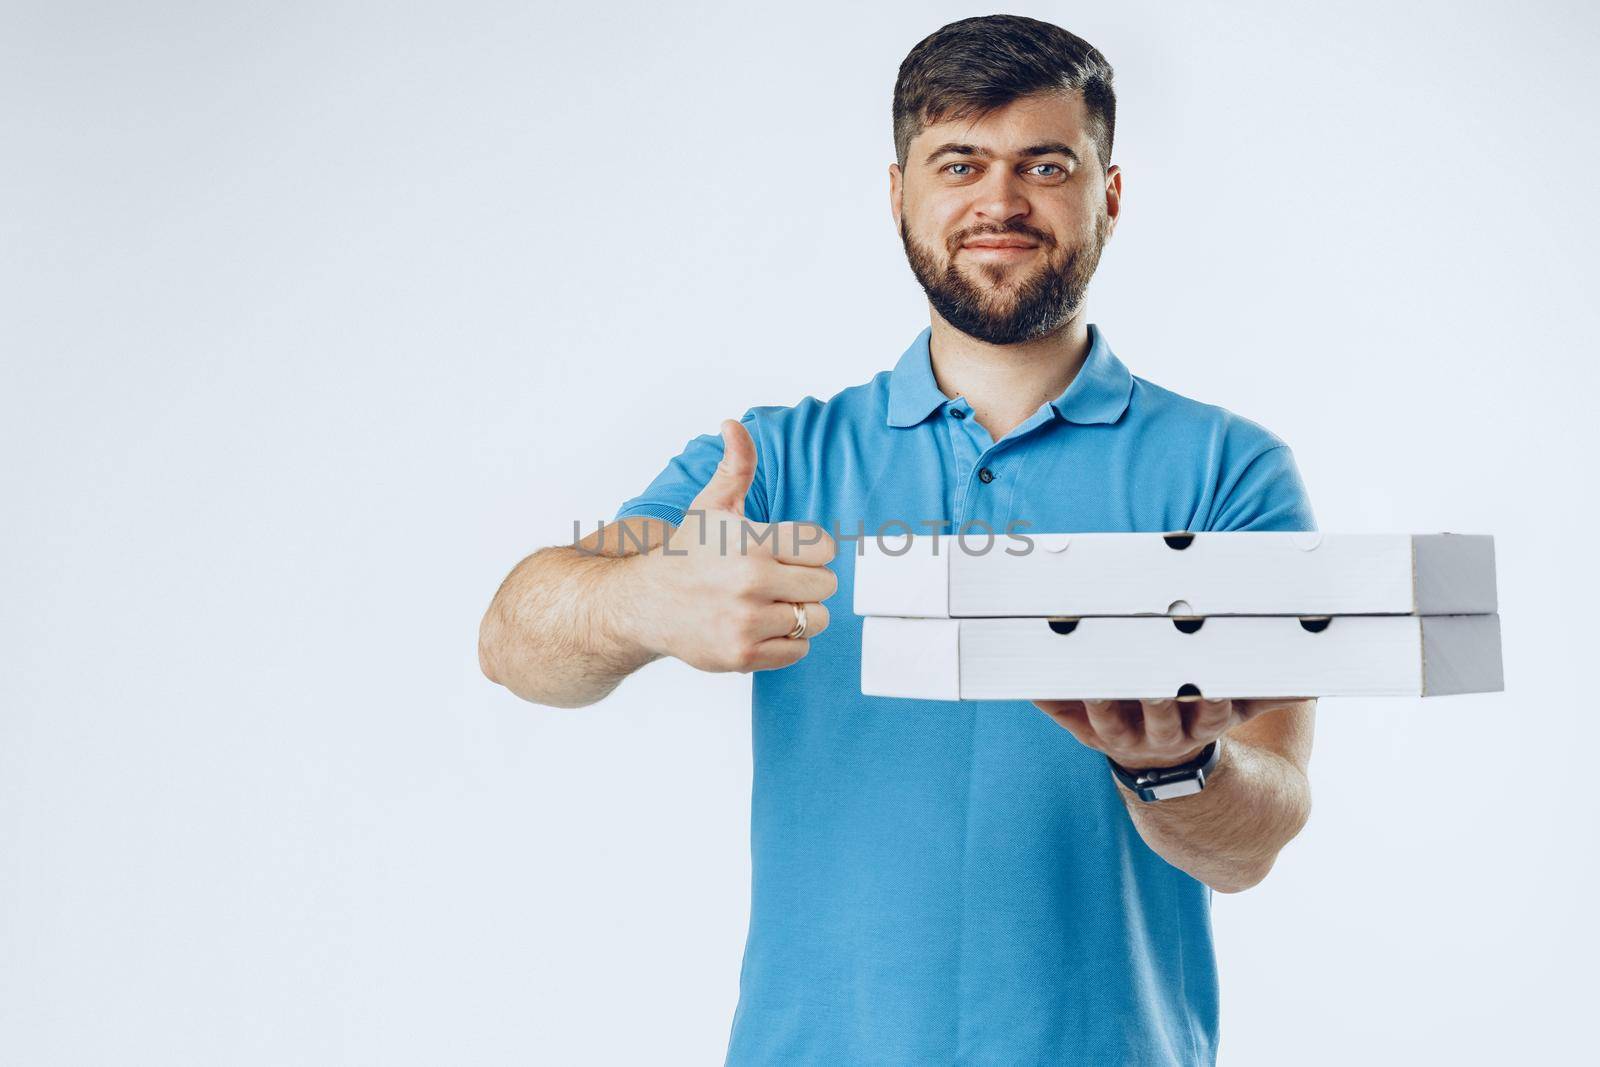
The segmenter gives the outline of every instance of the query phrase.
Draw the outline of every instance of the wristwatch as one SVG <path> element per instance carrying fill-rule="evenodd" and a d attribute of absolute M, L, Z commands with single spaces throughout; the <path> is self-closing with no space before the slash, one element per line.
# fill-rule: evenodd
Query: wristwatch
<path fill-rule="evenodd" d="M 1214 740 L 1192 760 L 1172 767 L 1131 770 L 1121 767 L 1107 755 L 1107 762 L 1118 781 L 1145 802 L 1154 802 L 1198 793 L 1205 788 L 1207 775 L 1216 767 L 1220 757 L 1222 738 Z"/>

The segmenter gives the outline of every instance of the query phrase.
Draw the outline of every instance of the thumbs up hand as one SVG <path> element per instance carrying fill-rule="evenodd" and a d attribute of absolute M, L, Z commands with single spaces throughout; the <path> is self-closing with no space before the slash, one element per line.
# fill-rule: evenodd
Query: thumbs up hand
<path fill-rule="evenodd" d="M 640 576 L 635 607 L 641 616 L 637 621 L 655 649 L 707 672 L 748 672 L 789 666 L 809 653 L 810 640 L 828 628 L 829 612 L 820 602 L 837 592 L 837 576 L 826 566 L 835 556 L 835 542 L 821 526 L 807 522 L 760 523 L 744 517 L 744 503 L 756 473 L 758 454 L 750 435 L 740 422 L 728 418 L 720 424 L 725 449 L 721 462 L 689 506 L 681 526 L 651 551 L 633 557 Z M 803 637 L 788 638 L 796 623 L 795 602 L 804 605 L 807 626 Z"/>

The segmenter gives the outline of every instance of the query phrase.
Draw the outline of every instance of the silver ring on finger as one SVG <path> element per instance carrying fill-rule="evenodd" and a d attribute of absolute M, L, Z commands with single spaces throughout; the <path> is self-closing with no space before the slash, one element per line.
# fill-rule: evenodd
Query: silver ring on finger
<path fill-rule="evenodd" d="M 799 639 L 805 635 L 807 628 L 807 618 L 806 609 L 803 603 L 790 602 L 795 611 L 796 621 L 795 626 L 786 636 L 790 639 Z"/>

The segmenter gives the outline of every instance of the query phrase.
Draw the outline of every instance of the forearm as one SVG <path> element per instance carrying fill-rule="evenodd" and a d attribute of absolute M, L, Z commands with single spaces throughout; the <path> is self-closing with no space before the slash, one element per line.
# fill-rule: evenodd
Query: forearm
<path fill-rule="evenodd" d="M 629 674 L 660 656 L 637 625 L 643 615 L 635 602 L 638 555 L 603 555 L 569 546 L 542 549 L 520 563 L 502 585 L 481 622 L 479 650 L 484 675 L 528 701 L 558 707 L 583 707 L 604 698 Z"/>
<path fill-rule="evenodd" d="M 1200 793 L 1151 803 L 1143 802 L 1120 784 L 1116 784 L 1137 829 L 1148 846 L 1172 864 L 1220 892 L 1236 892 L 1257 884 L 1268 873 L 1282 847 L 1300 831 L 1310 813 L 1309 779 L 1292 761 L 1271 751 L 1230 736 L 1223 739 L 1221 757 Z"/>

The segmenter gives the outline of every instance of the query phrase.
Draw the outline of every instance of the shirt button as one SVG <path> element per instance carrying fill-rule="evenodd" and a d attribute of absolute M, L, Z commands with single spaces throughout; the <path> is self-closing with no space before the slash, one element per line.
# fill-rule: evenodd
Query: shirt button
<path fill-rule="evenodd" d="M 951 417 L 958 419 L 964 419 L 966 415 L 965 411 L 959 408 L 950 410 Z"/>
<path fill-rule="evenodd" d="M 985 467 L 978 471 L 979 479 L 984 483 L 989 483 L 994 479 L 995 475 L 989 468 Z"/>

